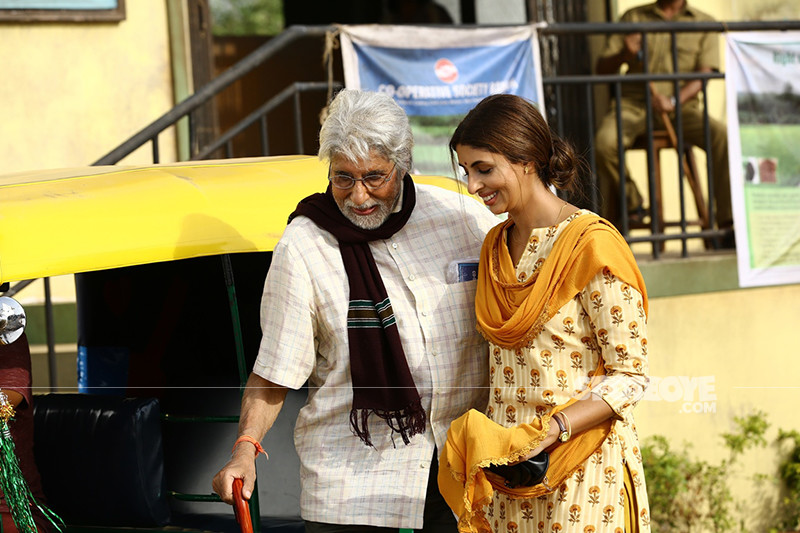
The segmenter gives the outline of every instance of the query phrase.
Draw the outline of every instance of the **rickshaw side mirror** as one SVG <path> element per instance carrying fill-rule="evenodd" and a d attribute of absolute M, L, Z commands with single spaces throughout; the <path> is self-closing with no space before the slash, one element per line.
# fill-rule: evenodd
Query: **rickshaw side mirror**
<path fill-rule="evenodd" d="M 0 298 L 0 345 L 7 345 L 12 343 L 22 336 L 26 325 L 26 317 L 24 309 L 17 301 L 12 298 L 4 296 Z"/>

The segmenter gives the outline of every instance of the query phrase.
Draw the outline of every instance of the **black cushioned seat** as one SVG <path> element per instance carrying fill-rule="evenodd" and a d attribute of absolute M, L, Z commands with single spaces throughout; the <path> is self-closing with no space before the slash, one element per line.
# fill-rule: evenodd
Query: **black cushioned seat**
<path fill-rule="evenodd" d="M 170 511 L 166 496 L 159 401 L 152 398 L 129 398 L 84 394 L 56 394 L 34 396 L 34 452 L 48 504 L 69 525 L 142 527 L 158 527 L 170 523 Z"/>

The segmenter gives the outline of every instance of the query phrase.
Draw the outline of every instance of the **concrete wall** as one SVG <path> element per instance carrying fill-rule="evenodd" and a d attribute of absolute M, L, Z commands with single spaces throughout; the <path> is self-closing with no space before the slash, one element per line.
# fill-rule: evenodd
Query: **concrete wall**
<path fill-rule="evenodd" d="M 71 167 L 89 165 L 172 107 L 173 97 L 166 1 L 162 0 L 137 0 L 126 3 L 126 20 L 116 23 L 0 23 L 0 49 L 4 50 L 2 80 L 0 84 L 0 159 L 3 173 L 45 168 Z M 170 133 L 160 138 L 163 162 L 175 160 L 175 136 Z M 151 163 L 151 150 L 149 146 L 126 159 L 123 163 Z"/>
<path fill-rule="evenodd" d="M 0 50 L 4 50 L 0 86 L 0 174 L 40 169 L 88 166 L 174 106 L 173 87 L 173 61 L 170 55 L 170 36 L 166 0 L 136 0 L 126 2 L 126 20 L 116 23 L 28 22 L 0 23 Z M 53 297 L 55 302 L 75 302 L 73 276 L 52 278 Z M 169 130 L 159 137 L 162 163 L 176 160 L 175 133 Z M 44 301 L 44 289 L 40 280 L 16 296 L 26 306 Z M 152 149 L 149 143 L 123 160 L 120 164 L 152 164 Z M 186 66 L 181 57 L 177 64 Z"/>

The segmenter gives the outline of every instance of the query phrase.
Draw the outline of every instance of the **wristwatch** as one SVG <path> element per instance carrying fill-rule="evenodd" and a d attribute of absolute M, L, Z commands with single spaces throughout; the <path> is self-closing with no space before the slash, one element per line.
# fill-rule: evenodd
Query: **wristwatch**
<path fill-rule="evenodd" d="M 565 442 L 570 439 L 571 433 L 562 420 L 560 416 L 554 415 L 552 417 L 556 422 L 559 427 L 559 434 L 557 438 L 560 442 Z"/>

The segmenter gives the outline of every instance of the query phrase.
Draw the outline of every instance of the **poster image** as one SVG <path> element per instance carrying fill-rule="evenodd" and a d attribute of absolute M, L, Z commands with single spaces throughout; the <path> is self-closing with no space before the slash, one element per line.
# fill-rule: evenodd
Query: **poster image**
<path fill-rule="evenodd" d="M 740 286 L 745 287 L 795 283 L 800 283 L 800 35 L 800 32 L 743 32 L 727 34 L 726 78 L 729 138 L 729 158 Z"/>

